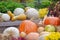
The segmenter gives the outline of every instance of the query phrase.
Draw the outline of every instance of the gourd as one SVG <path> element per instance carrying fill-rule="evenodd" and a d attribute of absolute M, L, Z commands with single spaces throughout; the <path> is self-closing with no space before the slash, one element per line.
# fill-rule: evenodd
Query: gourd
<path fill-rule="evenodd" d="M 1 17 L 3 21 L 10 21 L 10 16 L 7 14 L 3 14 Z"/>
<path fill-rule="evenodd" d="M 24 33 L 28 34 L 32 32 L 37 32 L 37 28 L 38 28 L 36 24 L 30 20 L 26 20 L 22 21 L 22 22 L 19 27 L 19 31 L 22 32 L 26 32 Z"/>
<path fill-rule="evenodd" d="M 19 36 L 24 38 L 26 35 L 26 33 L 25 32 L 21 32 L 20 34 L 21 35 Z"/>
<path fill-rule="evenodd" d="M 16 38 L 18 38 L 20 34 L 19 35 L 19 30 L 15 27 L 10 27 L 6 28 L 3 32 L 3 34 L 7 34 L 11 35 Z"/>
<path fill-rule="evenodd" d="M 29 19 L 34 18 L 34 19 L 38 19 L 39 17 L 38 11 L 36 9 L 32 8 L 31 8 L 27 10 L 25 14 L 26 14 Z"/>
<path fill-rule="evenodd" d="M 24 9 L 20 8 L 16 8 L 14 11 L 14 15 L 18 16 L 19 15 L 23 13 L 24 13 Z"/>
<path fill-rule="evenodd" d="M 15 15 L 11 12 L 11 11 L 7 11 L 7 12 L 10 17 L 11 20 Z"/>
<path fill-rule="evenodd" d="M 26 20 L 26 18 L 27 18 L 25 14 L 20 14 L 20 15 L 12 17 L 12 21 L 17 20 Z"/>
<path fill-rule="evenodd" d="M 45 27 L 45 31 L 50 32 L 55 32 L 56 30 L 54 26 L 52 25 L 46 25 Z"/>
<path fill-rule="evenodd" d="M 38 33 L 40 33 L 44 31 L 44 27 L 38 27 Z"/>

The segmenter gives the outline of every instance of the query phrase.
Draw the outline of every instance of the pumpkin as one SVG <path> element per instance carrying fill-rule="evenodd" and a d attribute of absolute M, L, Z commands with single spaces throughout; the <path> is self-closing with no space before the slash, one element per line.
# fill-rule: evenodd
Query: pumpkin
<path fill-rule="evenodd" d="M 44 20 L 44 24 L 47 25 L 52 25 L 56 26 L 60 25 L 59 22 L 60 21 L 58 17 L 46 17 Z"/>
<path fill-rule="evenodd" d="M 3 32 L 3 34 L 7 34 L 11 35 L 16 38 L 18 38 L 20 34 L 19 35 L 19 30 L 15 27 L 10 27 L 6 28 Z"/>
<path fill-rule="evenodd" d="M 22 32 L 24 32 L 28 34 L 28 33 L 33 32 L 37 32 L 37 25 L 33 22 L 29 20 L 26 20 L 22 21 L 22 22 L 19 27 L 19 31 Z"/>
<path fill-rule="evenodd" d="M 1 17 L 3 21 L 10 21 L 10 16 L 7 14 L 3 14 Z"/>
<path fill-rule="evenodd" d="M 23 13 L 24 13 L 24 9 L 20 8 L 17 8 L 14 10 L 14 14 L 17 16 Z"/>
<path fill-rule="evenodd" d="M 35 19 L 39 18 L 39 15 L 37 10 L 33 8 L 31 8 L 27 10 L 26 13 L 26 14 L 29 19 L 34 18 Z"/>
<path fill-rule="evenodd" d="M 34 32 L 30 33 L 26 36 L 26 38 L 28 40 L 38 40 L 39 36 L 39 34 Z"/>

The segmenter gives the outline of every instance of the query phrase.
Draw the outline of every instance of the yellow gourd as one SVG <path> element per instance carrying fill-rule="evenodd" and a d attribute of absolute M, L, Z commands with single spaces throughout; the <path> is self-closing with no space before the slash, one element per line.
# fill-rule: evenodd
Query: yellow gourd
<path fill-rule="evenodd" d="M 26 15 L 25 14 L 21 14 L 17 16 L 14 16 L 12 19 L 12 21 L 17 20 L 25 20 L 26 19 Z"/>
<path fill-rule="evenodd" d="M 17 20 L 25 20 L 26 19 L 26 15 L 24 14 L 20 14 L 17 18 Z"/>
<path fill-rule="evenodd" d="M 17 16 L 13 16 L 15 17 L 12 17 L 11 21 L 13 21 L 17 20 Z"/>
<path fill-rule="evenodd" d="M 11 11 L 7 11 L 7 12 L 10 17 L 11 20 L 14 16 L 14 15 Z"/>

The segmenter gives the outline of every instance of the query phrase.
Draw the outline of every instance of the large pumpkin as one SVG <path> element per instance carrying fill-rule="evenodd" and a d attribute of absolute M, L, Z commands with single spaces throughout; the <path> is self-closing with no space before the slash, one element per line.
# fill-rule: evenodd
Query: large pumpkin
<path fill-rule="evenodd" d="M 58 17 L 46 17 L 45 21 L 44 19 L 44 24 L 47 25 L 52 25 L 56 26 L 60 25 L 59 22 L 60 21 Z"/>
<path fill-rule="evenodd" d="M 36 32 L 37 30 L 37 25 L 33 22 L 29 20 L 25 20 L 20 24 L 19 29 L 20 32 L 24 32 L 28 34 L 28 33 L 32 32 Z"/>

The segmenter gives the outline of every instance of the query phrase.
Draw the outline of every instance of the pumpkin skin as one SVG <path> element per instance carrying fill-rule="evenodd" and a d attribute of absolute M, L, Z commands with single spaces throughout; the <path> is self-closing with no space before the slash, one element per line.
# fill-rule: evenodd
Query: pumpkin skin
<path fill-rule="evenodd" d="M 44 19 L 44 24 L 47 25 L 51 25 L 58 26 L 59 24 L 59 18 L 57 17 L 46 17 L 45 21 Z"/>
<path fill-rule="evenodd" d="M 25 32 L 27 34 L 31 32 L 37 32 L 37 25 L 33 22 L 29 20 L 25 20 L 20 24 L 19 29 L 20 32 Z"/>

